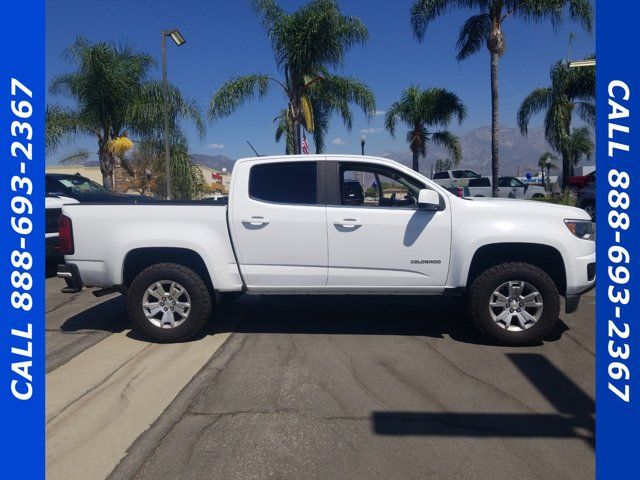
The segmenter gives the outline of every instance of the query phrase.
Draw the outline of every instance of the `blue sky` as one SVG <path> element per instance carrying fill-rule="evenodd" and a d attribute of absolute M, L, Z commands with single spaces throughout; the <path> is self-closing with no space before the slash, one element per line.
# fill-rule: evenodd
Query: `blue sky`
<path fill-rule="evenodd" d="M 168 44 L 169 79 L 206 109 L 215 90 L 230 76 L 257 72 L 277 74 L 269 43 L 247 0 L 112 0 L 105 2 L 90 0 L 48 0 L 47 5 L 46 42 L 46 82 L 57 74 L 70 71 L 72 67 L 60 55 L 78 35 L 93 41 L 126 41 L 160 60 L 160 33 L 162 29 L 179 28 L 188 41 L 181 48 Z M 459 11 L 442 17 L 431 24 L 424 43 L 420 44 L 413 39 L 409 24 L 410 0 L 341 0 L 343 13 L 359 17 L 369 29 L 370 39 L 364 46 L 357 46 L 350 51 L 339 73 L 360 78 L 375 91 L 378 111 L 382 112 L 399 97 L 402 89 L 413 83 L 424 87 L 439 86 L 455 91 L 467 106 L 469 115 L 462 125 L 452 125 L 451 129 L 460 134 L 490 123 L 489 60 L 486 49 L 460 64 L 455 59 L 455 44 L 460 26 L 471 12 Z M 505 25 L 507 49 L 500 66 L 501 120 L 504 126 L 514 126 L 517 108 L 526 94 L 536 87 L 547 85 L 549 68 L 555 61 L 567 57 L 569 33 L 574 32 L 577 37 L 573 44 L 573 59 L 594 53 L 594 37 L 568 19 L 556 31 L 549 23 L 527 24 L 510 18 Z M 247 138 L 263 154 L 282 153 L 284 145 L 275 143 L 273 118 L 286 101 L 275 88 L 265 100 L 248 102 L 231 116 L 209 124 L 205 139 L 200 139 L 190 124 L 184 125 L 193 152 L 238 158 L 252 154 L 246 143 Z M 369 121 L 356 111 L 353 129 L 348 132 L 339 120 L 334 119 L 328 134 L 327 153 L 359 153 L 361 131 L 366 131 L 368 154 L 407 150 L 402 129 L 395 140 L 382 130 L 383 116 L 379 115 Z M 61 148 L 47 159 L 53 163 L 64 154 L 82 148 L 96 150 L 95 139 L 82 139 Z M 286 10 L 294 10 L 305 2 L 298 0 L 280 0 Z M 66 98 L 48 95 L 47 101 L 68 104 Z M 159 65 L 151 74 L 160 78 Z M 541 124 L 542 118 L 535 118 L 534 126 Z"/>

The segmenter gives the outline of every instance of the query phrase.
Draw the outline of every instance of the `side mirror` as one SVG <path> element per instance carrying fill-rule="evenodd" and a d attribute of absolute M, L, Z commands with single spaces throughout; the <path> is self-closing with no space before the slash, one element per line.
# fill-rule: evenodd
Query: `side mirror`
<path fill-rule="evenodd" d="M 440 205 L 440 196 L 436 191 L 428 189 L 420 189 L 418 197 L 418 206 L 420 209 L 435 210 L 439 209 Z"/>

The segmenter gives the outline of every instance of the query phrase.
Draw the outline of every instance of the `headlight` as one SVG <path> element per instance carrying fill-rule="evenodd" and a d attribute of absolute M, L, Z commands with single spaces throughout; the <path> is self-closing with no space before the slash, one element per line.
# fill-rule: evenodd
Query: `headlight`
<path fill-rule="evenodd" d="M 581 239 L 588 240 L 595 240 L 595 225 L 592 221 L 584 220 L 564 220 L 565 224 L 571 233 L 577 237 Z"/>

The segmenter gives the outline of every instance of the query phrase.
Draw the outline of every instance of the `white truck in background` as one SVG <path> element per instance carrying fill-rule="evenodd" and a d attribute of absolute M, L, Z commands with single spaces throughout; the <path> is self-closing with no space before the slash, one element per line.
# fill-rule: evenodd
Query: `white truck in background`
<path fill-rule="evenodd" d="M 120 291 L 127 295 L 128 310 L 134 327 L 155 341 L 180 341 L 194 337 L 203 329 L 219 299 L 240 293 L 267 295 L 294 294 L 458 295 L 468 303 L 472 323 L 484 334 L 498 343 L 516 345 L 541 341 L 557 323 L 561 296 L 565 296 L 567 313 L 576 310 L 581 294 L 595 286 L 595 251 L 593 223 L 584 210 L 545 203 L 457 197 L 418 173 L 392 160 L 362 156 L 311 155 L 249 158 L 236 161 L 228 202 L 161 202 L 132 205 L 102 204 L 65 205 L 60 220 L 60 246 L 67 263 L 58 267 L 58 275 L 68 283 L 64 291 L 75 292 L 87 286 Z M 366 178 L 372 185 L 360 185 L 365 195 L 348 195 L 354 191 L 353 181 Z"/>
<path fill-rule="evenodd" d="M 468 187 L 469 179 L 482 177 L 481 175 L 472 170 L 464 169 L 458 169 L 454 170 L 445 170 L 433 173 L 432 181 L 437 184 L 446 188 Z"/>
<path fill-rule="evenodd" d="M 541 199 L 546 196 L 546 192 L 544 188 L 538 185 L 533 185 L 527 184 L 514 177 L 499 177 L 499 184 L 498 189 L 500 198 L 524 199 L 528 200 L 537 199 Z M 469 179 L 468 188 L 468 196 L 473 197 L 492 197 L 492 182 L 490 177 L 479 177 L 477 178 Z"/>

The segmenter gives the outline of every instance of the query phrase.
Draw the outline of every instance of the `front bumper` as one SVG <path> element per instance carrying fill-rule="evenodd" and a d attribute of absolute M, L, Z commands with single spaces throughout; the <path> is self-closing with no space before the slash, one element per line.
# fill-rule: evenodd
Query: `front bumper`
<path fill-rule="evenodd" d="M 596 263 L 593 261 L 586 264 L 586 272 L 587 284 L 580 290 L 571 294 L 567 293 L 565 296 L 565 312 L 569 314 L 574 312 L 578 309 L 581 296 L 595 288 L 595 281 Z"/>
<path fill-rule="evenodd" d="M 63 293 L 77 293 L 81 291 L 83 287 L 83 283 L 80 276 L 78 268 L 76 265 L 68 264 L 58 265 L 57 272 L 57 277 L 64 279 L 66 283 L 66 287 L 62 288 L 61 291 Z"/>

